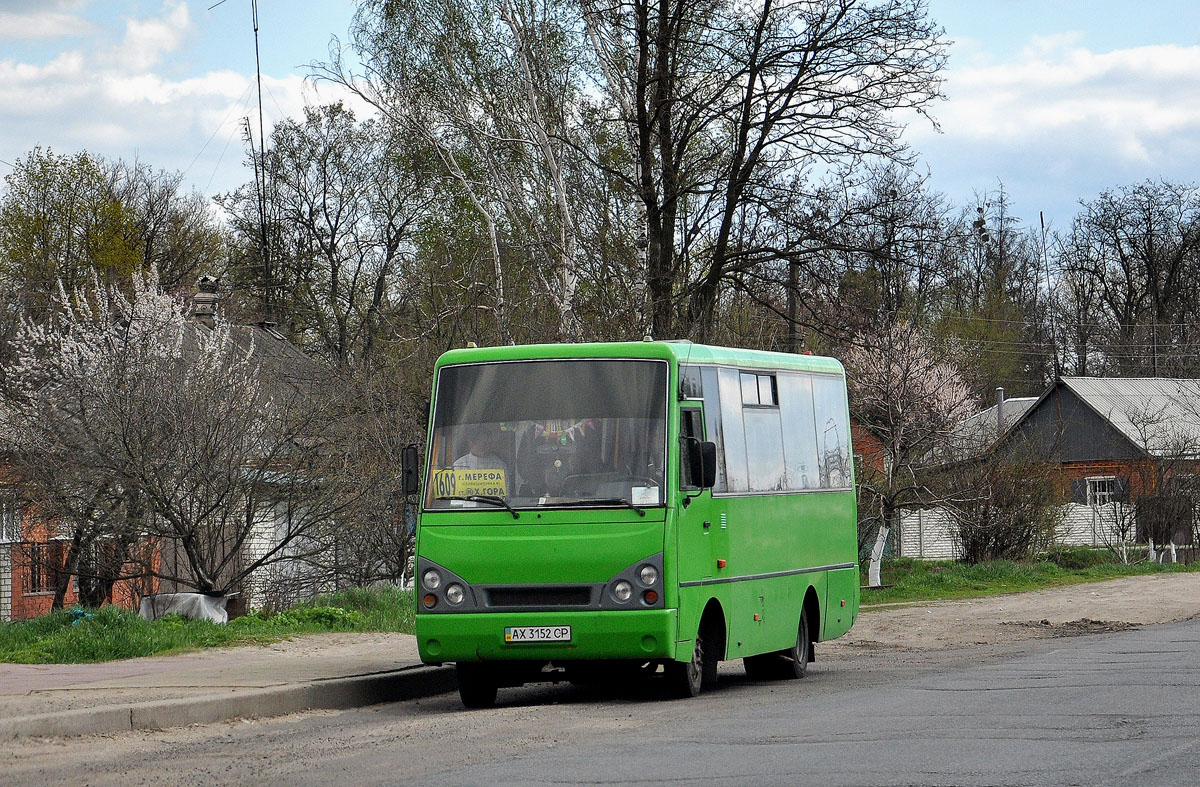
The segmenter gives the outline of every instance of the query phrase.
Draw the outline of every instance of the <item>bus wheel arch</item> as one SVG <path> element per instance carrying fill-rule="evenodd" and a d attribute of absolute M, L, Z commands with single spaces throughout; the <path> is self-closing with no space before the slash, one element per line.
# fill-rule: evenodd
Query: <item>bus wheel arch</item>
<path fill-rule="evenodd" d="M 711 677 L 707 678 L 706 689 L 716 684 L 717 664 L 727 658 L 727 644 L 728 622 L 720 602 L 715 598 L 711 598 L 707 603 L 701 617 L 699 631 L 704 633 L 712 657 L 709 661 L 711 665 Z"/>
<path fill-rule="evenodd" d="M 719 661 L 724 658 L 727 635 L 727 624 L 722 607 L 716 599 L 709 599 L 701 616 L 692 645 L 691 658 L 687 661 L 667 662 L 666 675 L 672 693 L 680 697 L 691 697 L 714 687 L 717 681 Z"/>
<path fill-rule="evenodd" d="M 815 661 L 815 643 L 820 640 L 820 633 L 822 626 L 822 621 L 818 596 L 815 588 L 811 584 L 806 592 L 802 608 L 802 613 L 807 613 L 808 631 L 808 662 Z"/>

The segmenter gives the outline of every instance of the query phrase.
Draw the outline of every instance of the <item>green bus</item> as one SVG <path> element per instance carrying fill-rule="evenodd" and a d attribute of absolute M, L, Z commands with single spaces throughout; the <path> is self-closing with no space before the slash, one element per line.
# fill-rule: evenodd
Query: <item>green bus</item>
<path fill-rule="evenodd" d="M 693 696 L 716 683 L 718 661 L 741 658 L 751 678 L 802 677 L 817 643 L 844 634 L 854 622 L 859 602 L 855 495 L 844 369 L 835 359 L 697 345 L 684 340 L 456 349 L 443 354 L 435 364 L 423 498 L 416 543 L 416 636 L 423 663 L 456 665 L 461 698 L 469 708 L 492 705 L 499 687 L 579 675 L 632 676 L 661 670 L 673 694 Z"/>

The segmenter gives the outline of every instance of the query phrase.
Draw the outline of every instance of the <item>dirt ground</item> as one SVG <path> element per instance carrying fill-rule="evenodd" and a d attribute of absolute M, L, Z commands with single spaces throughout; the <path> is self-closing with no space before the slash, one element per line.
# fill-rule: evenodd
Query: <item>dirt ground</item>
<path fill-rule="evenodd" d="M 1200 572 L 1136 577 L 979 599 L 868 607 L 864 607 L 849 634 L 820 646 L 823 653 L 853 655 L 877 652 L 921 652 L 1003 645 L 1024 641 L 1116 631 L 1133 627 L 1186 620 L 1200 615 Z"/>

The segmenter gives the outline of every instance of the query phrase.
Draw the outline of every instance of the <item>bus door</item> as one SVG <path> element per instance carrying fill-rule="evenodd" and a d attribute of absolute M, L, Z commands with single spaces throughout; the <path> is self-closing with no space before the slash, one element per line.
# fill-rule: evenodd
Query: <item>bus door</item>
<path fill-rule="evenodd" d="M 716 509 L 710 490 L 700 490 L 697 479 L 691 478 L 688 465 L 688 439 L 705 440 L 703 409 L 701 402 L 688 402 L 681 405 L 680 439 L 681 495 L 678 509 L 677 528 L 678 562 L 681 582 L 696 582 L 718 576 L 718 560 L 726 560 L 728 549 L 728 532 L 722 517 Z"/>

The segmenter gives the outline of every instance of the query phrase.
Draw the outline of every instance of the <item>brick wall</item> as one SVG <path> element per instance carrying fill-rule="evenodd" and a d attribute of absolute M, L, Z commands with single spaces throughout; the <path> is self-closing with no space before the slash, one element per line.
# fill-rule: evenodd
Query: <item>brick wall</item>
<path fill-rule="evenodd" d="M 31 509 L 26 509 L 22 514 L 19 542 L 0 545 L 0 620 L 24 620 L 46 614 L 52 610 L 58 571 L 64 564 L 70 542 L 59 538 L 53 523 L 44 521 Z M 145 578 L 117 582 L 113 588 L 111 603 L 130 609 L 136 608 L 142 595 L 155 589 L 158 581 Z M 73 579 L 68 583 L 63 604 L 69 606 L 78 603 L 76 583 Z M 157 564 L 158 556 L 156 551 L 151 557 Z"/>
<path fill-rule="evenodd" d="M 874 434 L 855 419 L 851 418 L 852 449 L 855 456 L 861 456 L 861 468 L 864 473 L 872 472 L 882 474 L 885 468 L 884 460 L 885 454 L 883 442 Z"/>

